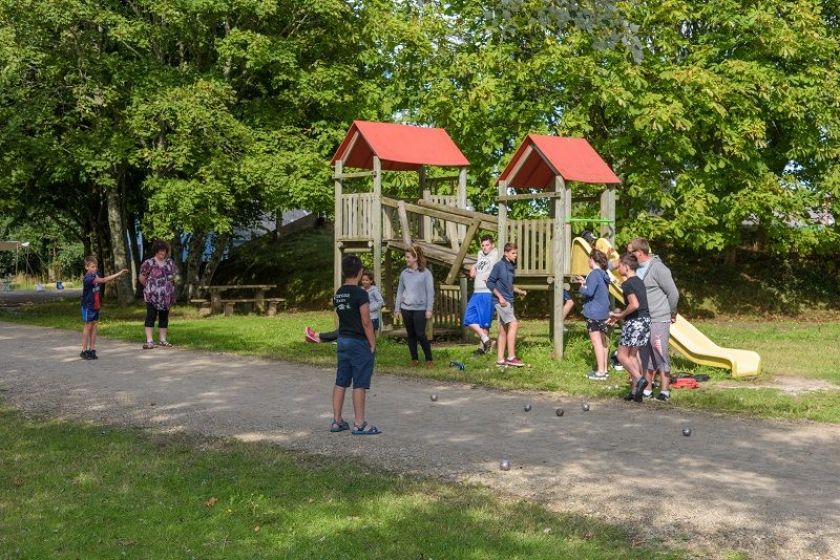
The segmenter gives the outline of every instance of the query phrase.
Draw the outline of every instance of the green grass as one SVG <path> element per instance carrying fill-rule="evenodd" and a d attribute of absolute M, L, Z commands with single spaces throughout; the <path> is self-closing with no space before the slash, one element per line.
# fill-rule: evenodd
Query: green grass
<path fill-rule="evenodd" d="M 494 498 L 488 490 L 378 472 L 354 461 L 293 454 L 269 445 L 202 439 L 192 436 L 151 436 L 135 430 L 122 430 L 56 421 L 31 420 L 0 406 L 0 557 L 8 559 L 96 558 L 343 559 L 538 559 L 583 558 L 594 560 L 621 559 L 676 559 L 686 557 L 685 552 L 661 552 L 633 545 L 623 529 L 577 515 L 551 513 L 531 502 Z"/>
<path fill-rule="evenodd" d="M 840 391 L 815 391 L 793 396 L 774 389 L 764 389 L 759 386 L 779 376 L 798 376 L 840 384 L 840 348 L 834 341 L 840 340 L 840 323 L 798 323 L 791 321 L 761 322 L 733 321 L 720 322 L 704 321 L 696 325 L 720 345 L 755 350 L 762 355 L 763 375 L 756 380 L 732 380 L 727 371 L 699 366 L 677 357 L 674 361 L 675 371 L 707 373 L 713 379 L 699 390 L 673 391 L 672 405 L 782 419 L 840 422 Z M 472 357 L 473 344 L 436 343 L 434 347 L 435 368 L 408 368 L 408 352 L 404 343 L 382 337 L 377 354 L 377 371 L 407 376 L 459 381 L 506 389 L 546 390 L 593 397 L 616 398 L 624 394 L 624 374 L 612 374 L 610 383 L 602 384 L 587 381 L 584 374 L 591 370 L 592 350 L 582 324 L 573 322 L 567 335 L 566 355 L 563 361 L 549 360 L 551 347 L 545 321 L 524 321 L 518 352 L 528 364 L 527 368 L 499 370 L 493 365 L 493 357 Z M 324 330 L 333 328 L 332 314 L 328 312 L 283 313 L 273 318 L 252 315 L 244 316 L 199 318 L 193 309 L 180 307 L 173 310 L 170 340 L 178 345 L 202 350 L 227 351 L 329 367 L 335 364 L 335 347 L 329 344 L 313 345 L 303 342 L 302 331 L 307 324 Z M 80 329 L 76 302 L 36 304 L 0 312 L 0 319 L 75 330 Z M 106 306 L 98 329 L 101 335 L 141 343 L 144 309 Z M 467 365 L 466 371 L 460 372 L 448 365 L 451 360 L 461 360 Z"/>

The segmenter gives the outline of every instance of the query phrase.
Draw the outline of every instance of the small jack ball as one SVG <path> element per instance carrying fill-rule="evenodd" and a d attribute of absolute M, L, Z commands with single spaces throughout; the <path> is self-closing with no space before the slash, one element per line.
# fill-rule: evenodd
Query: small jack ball
<path fill-rule="evenodd" d="M 562 417 L 564 414 L 564 409 L 562 408 L 558 408 L 555 410 L 555 414 L 559 417 Z"/>
<path fill-rule="evenodd" d="M 692 431 L 690 428 L 687 427 L 682 429 L 682 434 L 687 437 L 691 435 Z"/>
<path fill-rule="evenodd" d="M 436 394 L 432 394 L 430 397 L 430 399 L 432 402 L 436 402 L 438 400 L 438 396 Z"/>
<path fill-rule="evenodd" d="M 585 413 L 586 412 L 590 410 L 590 405 L 587 403 L 583 403 L 582 405 L 582 409 Z"/>
<path fill-rule="evenodd" d="M 500 461 L 499 469 L 503 471 L 507 471 L 510 470 L 511 464 L 509 460 L 508 459 L 504 459 Z"/>
<path fill-rule="evenodd" d="M 524 411 L 527 412 L 531 411 L 532 407 L 532 405 L 530 404 L 526 404 L 524 407 Z"/>

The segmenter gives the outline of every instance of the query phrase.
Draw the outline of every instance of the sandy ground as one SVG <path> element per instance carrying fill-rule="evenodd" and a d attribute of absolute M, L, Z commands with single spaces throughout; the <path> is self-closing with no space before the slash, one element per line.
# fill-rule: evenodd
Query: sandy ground
<path fill-rule="evenodd" d="M 583 514 L 631 528 L 637 540 L 693 549 L 700 558 L 720 557 L 728 550 L 744 551 L 754 558 L 840 559 L 840 426 L 782 423 L 684 411 L 654 402 L 637 405 L 613 400 L 591 402 L 591 411 L 583 412 L 580 400 L 548 394 L 488 390 L 461 384 L 378 376 L 369 397 L 369 418 L 386 432 L 381 436 L 365 438 L 328 433 L 333 370 L 213 353 L 158 349 L 144 352 L 135 344 L 100 339 L 98 362 L 80 361 L 78 333 L 0 323 L 0 398 L 22 409 L 56 416 L 167 431 L 185 430 L 215 436 L 231 436 L 248 441 L 268 441 L 293 450 L 356 457 L 383 468 L 484 484 L 504 493 L 535 500 L 554 510 Z M 514 467 L 506 473 L 498 469 L 501 458 L 508 458 Z M 689 438 L 681 434 L 685 425 L 694 430 Z M 557 406 L 566 409 L 563 417 L 555 416 Z"/>

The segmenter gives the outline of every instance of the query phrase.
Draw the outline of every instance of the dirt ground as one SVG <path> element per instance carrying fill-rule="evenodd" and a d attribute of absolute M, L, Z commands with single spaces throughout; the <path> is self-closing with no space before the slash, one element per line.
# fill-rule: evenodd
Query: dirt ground
<path fill-rule="evenodd" d="M 66 418 L 144 427 L 162 432 L 183 430 L 250 441 L 268 441 L 289 449 L 359 458 L 383 468 L 487 485 L 501 492 L 540 502 L 553 510 L 582 514 L 627 527 L 635 533 L 635 541 L 692 549 L 700 559 L 721 557 L 729 550 L 743 551 L 755 559 L 840 559 L 840 426 L 774 422 L 679 410 L 660 403 L 630 404 L 615 400 L 591 402 L 591 411 L 583 412 L 581 400 L 549 394 L 497 391 L 460 384 L 377 376 L 369 398 L 369 419 L 385 431 L 382 436 L 362 438 L 327 432 L 331 416 L 329 401 L 334 372 L 330 369 L 182 349 L 141 351 L 140 345 L 100 339 L 98 362 L 80 361 L 78 333 L 0 323 L 0 398 L 22 409 Z M 503 457 L 512 461 L 511 471 L 501 472 L 497 466 Z M 691 437 L 682 436 L 682 427 L 692 428 Z M 554 414 L 557 406 L 566 410 L 562 418 Z"/>

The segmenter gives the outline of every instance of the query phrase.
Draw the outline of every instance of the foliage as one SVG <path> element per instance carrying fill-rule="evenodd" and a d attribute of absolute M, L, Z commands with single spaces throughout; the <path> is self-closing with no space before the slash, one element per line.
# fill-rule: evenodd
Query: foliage
<path fill-rule="evenodd" d="M 830 253 L 840 247 L 837 226 L 814 225 L 807 212 L 829 204 L 828 210 L 840 215 L 838 180 L 840 156 L 840 65 L 835 54 L 840 50 L 836 2 L 767 0 L 745 4 L 721 0 L 700 3 L 677 0 L 618 3 L 625 18 L 636 24 L 646 54 L 638 64 L 623 49 L 601 50 L 593 48 L 587 34 L 575 30 L 558 37 L 525 11 L 509 16 L 505 33 L 483 12 L 482 3 L 466 0 L 439 11 L 439 21 L 458 20 L 457 32 L 440 23 L 428 26 L 433 50 L 414 118 L 440 124 L 452 132 L 478 171 L 478 195 L 486 207 L 494 194 L 493 178 L 528 131 L 587 137 L 624 178 L 619 204 L 622 240 L 636 234 L 693 248 L 719 250 L 740 245 L 745 221 L 759 229 L 762 242 L 774 250 Z"/>

